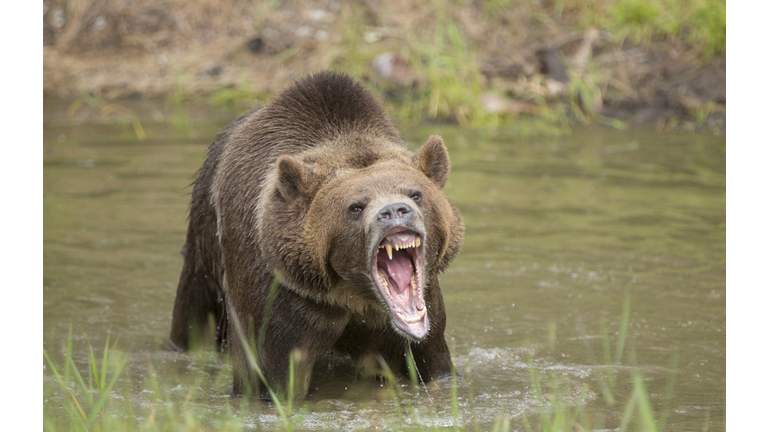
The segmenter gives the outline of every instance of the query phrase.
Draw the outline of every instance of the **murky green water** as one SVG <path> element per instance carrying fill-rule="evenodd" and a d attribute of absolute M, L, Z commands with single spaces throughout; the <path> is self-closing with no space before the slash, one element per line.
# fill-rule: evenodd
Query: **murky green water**
<path fill-rule="evenodd" d="M 710 430 L 724 430 L 726 338 L 725 241 L 725 138 L 696 135 L 664 135 L 644 132 L 578 131 L 562 139 L 525 138 L 506 131 L 471 131 L 445 127 L 405 130 L 405 138 L 420 145 L 432 133 L 441 133 L 449 148 L 454 168 L 446 190 L 461 210 L 467 227 L 463 252 L 441 280 L 448 316 L 447 336 L 459 374 L 459 413 L 463 424 L 487 431 L 499 415 L 510 416 L 511 430 L 524 430 L 522 412 L 537 425 L 537 398 L 529 378 L 531 372 L 543 376 L 545 399 L 557 394 L 566 406 L 575 407 L 582 391 L 595 427 L 617 429 L 631 388 L 632 368 L 641 373 L 657 418 L 670 400 L 669 430 L 701 430 L 707 416 Z M 272 427 L 280 420 L 270 406 L 227 396 L 232 371 L 228 358 L 211 352 L 177 353 L 165 348 L 181 261 L 191 180 L 218 128 L 234 117 L 224 112 L 211 123 L 193 115 L 183 131 L 141 123 L 148 140 L 139 142 L 132 124 L 107 125 L 81 118 L 82 126 L 68 126 L 60 103 L 45 101 L 44 138 L 44 348 L 60 361 L 70 323 L 74 330 L 77 365 L 87 366 L 86 333 L 100 355 L 108 334 L 131 365 L 119 382 L 118 394 L 134 400 L 132 415 L 139 423 L 152 418 L 158 390 L 178 407 L 185 405 L 204 420 L 234 412 L 248 428 Z M 311 430 L 358 430 L 411 424 L 451 426 L 453 419 L 447 382 L 417 391 L 406 389 L 400 402 L 413 404 L 416 411 L 402 421 L 385 385 L 351 378 L 345 359 L 329 358 L 319 369 L 299 427 Z M 618 402 L 608 407 L 603 386 L 608 369 L 603 356 L 603 323 L 615 352 L 625 293 L 631 296 L 630 329 L 612 393 Z M 678 358 L 672 399 L 666 390 L 673 357 Z M 158 378 L 159 389 L 149 389 L 152 374 Z M 44 380 L 53 386 L 50 370 L 45 369 Z"/>

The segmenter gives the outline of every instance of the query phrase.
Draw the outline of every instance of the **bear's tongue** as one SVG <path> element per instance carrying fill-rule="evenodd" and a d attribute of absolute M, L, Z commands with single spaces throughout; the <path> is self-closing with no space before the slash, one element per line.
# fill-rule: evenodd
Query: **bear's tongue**
<path fill-rule="evenodd" d="M 419 340 L 426 336 L 429 328 L 429 321 L 422 290 L 422 251 L 421 237 L 414 232 L 398 227 L 391 230 L 379 244 L 375 257 L 375 263 L 373 267 L 373 276 L 380 291 L 389 307 L 393 322 L 396 327 Z"/>
<path fill-rule="evenodd" d="M 414 270 L 410 255 L 404 250 L 394 251 L 391 261 L 385 251 L 380 251 L 377 257 L 377 264 L 379 269 L 383 271 L 394 284 L 390 284 L 390 288 L 401 294 L 405 292 L 410 292 L 411 282 Z"/>

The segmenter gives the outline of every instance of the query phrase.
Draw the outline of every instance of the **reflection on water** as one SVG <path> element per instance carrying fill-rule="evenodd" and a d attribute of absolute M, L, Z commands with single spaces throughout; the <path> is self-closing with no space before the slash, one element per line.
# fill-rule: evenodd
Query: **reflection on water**
<path fill-rule="evenodd" d="M 499 415 L 511 415 L 511 430 L 523 430 L 522 415 L 536 416 L 535 390 L 530 384 L 530 373 L 556 379 L 558 398 L 574 407 L 582 394 L 594 417 L 611 429 L 619 426 L 621 408 L 630 391 L 632 366 L 640 370 L 656 413 L 665 404 L 669 364 L 679 356 L 669 423 L 677 430 L 700 430 L 708 414 L 712 431 L 725 429 L 725 140 L 718 137 L 607 131 L 577 131 L 570 137 L 551 139 L 524 138 L 502 130 L 470 131 L 445 127 L 408 130 L 404 136 L 416 146 L 433 133 L 441 133 L 451 153 L 453 170 L 446 190 L 462 212 L 466 225 L 465 245 L 459 257 L 441 279 L 448 316 L 447 336 L 459 375 L 459 415 L 462 423 L 488 430 Z M 197 124 L 180 135 L 160 126 L 144 125 L 148 139 L 140 143 L 130 125 L 65 126 L 49 120 L 44 124 L 44 348 L 60 359 L 70 322 L 75 332 L 76 364 L 87 364 L 86 333 L 96 348 L 103 347 L 108 334 L 131 363 L 123 384 L 136 392 L 136 418 L 147 418 L 149 397 L 139 389 L 152 369 L 158 372 L 161 390 L 178 403 L 192 403 L 203 418 L 236 411 L 247 427 L 267 426 L 281 422 L 270 407 L 227 396 L 232 374 L 229 359 L 212 352 L 177 353 L 165 349 L 181 258 L 191 180 L 216 132 L 226 121 Z M 400 406 L 391 400 L 385 383 L 354 379 L 344 358 L 327 357 L 317 367 L 310 397 L 303 407 L 302 428 L 358 430 L 397 424 Z M 419 389 L 402 388 L 415 412 L 403 421 L 445 427 L 453 424 L 448 380 Z M 607 374 L 602 335 L 605 330 L 615 351 L 625 293 L 631 296 L 629 335 L 613 390 L 619 405 L 608 409 L 601 386 Z M 185 402 L 193 389 L 197 397 Z"/>

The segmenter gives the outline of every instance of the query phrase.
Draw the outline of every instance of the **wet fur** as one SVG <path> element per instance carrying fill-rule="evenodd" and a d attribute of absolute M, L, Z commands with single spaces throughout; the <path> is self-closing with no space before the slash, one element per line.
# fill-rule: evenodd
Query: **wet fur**
<path fill-rule="evenodd" d="M 264 344 L 258 354 L 259 364 L 270 385 L 280 394 L 284 394 L 289 355 L 297 349 L 298 388 L 294 391 L 298 398 L 307 393 L 312 365 L 323 352 L 332 349 L 350 354 L 357 365 L 371 356 L 381 356 L 394 371 L 405 371 L 404 355 L 409 344 L 424 382 L 450 373 L 450 355 L 444 338 L 445 310 L 436 274 L 444 270 L 458 252 L 463 236 L 463 223 L 459 213 L 441 189 L 450 174 L 450 162 L 441 138 L 434 136 L 414 154 L 408 151 L 385 111 L 362 86 L 344 75 L 330 72 L 313 75 L 294 84 L 266 106 L 247 114 L 226 127 L 213 143 L 194 183 L 186 244 L 183 249 L 184 265 L 177 291 L 170 341 L 177 350 L 187 349 L 196 333 L 214 333 L 220 346 L 230 346 L 234 360 L 234 393 L 241 394 L 252 391 L 264 397 L 268 395 L 249 365 L 232 321 L 238 319 L 243 329 L 260 329 L 272 280 L 278 271 L 283 272 L 269 316 Z M 375 218 L 376 204 L 383 200 L 407 197 L 406 185 L 419 188 L 425 200 L 419 211 L 426 227 L 424 292 L 430 323 L 429 334 L 418 343 L 410 340 L 393 327 L 387 306 L 375 291 L 366 259 L 367 223 Z M 344 211 L 352 199 L 370 203 L 358 221 L 346 219 Z"/>

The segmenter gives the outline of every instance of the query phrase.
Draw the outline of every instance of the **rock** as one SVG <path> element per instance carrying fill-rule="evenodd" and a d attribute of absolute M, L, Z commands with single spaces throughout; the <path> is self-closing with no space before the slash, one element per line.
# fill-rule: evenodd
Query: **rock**
<path fill-rule="evenodd" d="M 251 52 L 261 54 L 274 55 L 284 51 L 292 46 L 296 37 L 295 32 L 292 28 L 286 28 L 279 23 L 267 22 L 261 32 L 255 37 L 250 40 L 247 45 Z"/>
<path fill-rule="evenodd" d="M 567 84 L 569 79 L 564 62 L 562 60 L 562 55 L 558 49 L 542 48 L 536 51 L 536 55 L 539 60 L 541 73 L 545 75 L 552 80 L 556 81 L 563 84 Z"/>
<path fill-rule="evenodd" d="M 555 96 L 559 95 L 564 92 L 567 88 L 567 81 L 565 82 L 551 78 L 552 77 L 546 77 L 543 82 L 544 86 L 547 90 L 550 96 Z"/>
<path fill-rule="evenodd" d="M 253 38 L 247 42 L 247 46 L 250 51 L 254 53 L 259 53 L 263 52 L 265 45 L 263 41 L 260 37 L 255 37 Z"/>
<path fill-rule="evenodd" d="M 486 92 L 488 93 L 483 93 L 480 97 L 480 102 L 484 109 L 488 112 L 492 114 L 502 112 L 507 110 L 509 104 L 507 100 L 502 96 L 495 93 Z"/>
<path fill-rule="evenodd" d="M 212 66 L 197 74 L 197 76 L 202 77 L 216 77 L 222 74 L 224 69 L 224 67 L 220 64 L 216 64 Z"/>
<path fill-rule="evenodd" d="M 481 95 L 479 100 L 484 109 L 489 113 L 494 114 L 498 113 L 517 114 L 522 112 L 535 113 L 540 111 L 540 107 L 513 100 L 492 92 L 486 92 Z"/>
<path fill-rule="evenodd" d="M 380 55 L 373 59 L 370 64 L 371 68 L 377 76 L 384 79 L 398 84 L 409 85 L 413 83 L 415 79 L 414 73 L 408 66 L 405 60 L 401 54 L 393 52 L 389 52 Z"/>

